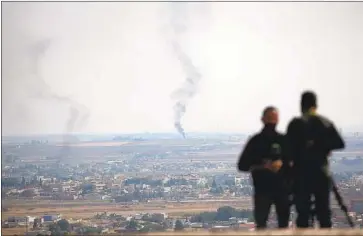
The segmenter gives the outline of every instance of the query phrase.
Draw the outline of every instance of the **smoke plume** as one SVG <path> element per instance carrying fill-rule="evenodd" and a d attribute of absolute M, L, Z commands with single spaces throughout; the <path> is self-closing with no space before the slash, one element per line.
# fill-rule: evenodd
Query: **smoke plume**
<path fill-rule="evenodd" d="M 45 53 L 49 48 L 51 44 L 52 40 L 48 39 L 38 41 L 31 45 L 29 51 L 31 63 L 31 72 L 35 79 L 34 83 L 37 87 L 35 92 L 37 98 L 41 99 L 52 100 L 59 103 L 66 104 L 69 106 L 69 117 L 67 121 L 64 133 L 63 140 L 63 149 L 60 156 L 66 156 L 69 152 L 69 144 L 74 137 L 70 134 L 76 129 L 74 128 L 83 126 L 87 123 L 90 113 L 87 107 L 75 101 L 68 97 L 64 96 L 60 96 L 53 92 L 50 86 L 46 83 L 41 74 L 39 69 L 40 67 L 41 60 Z"/>
<path fill-rule="evenodd" d="M 170 22 L 172 30 L 172 34 L 171 41 L 173 51 L 177 58 L 185 74 L 186 78 L 183 84 L 176 90 L 172 94 L 172 98 L 177 101 L 174 106 L 174 125 L 177 130 L 184 138 L 186 137 L 185 132 L 180 121 L 185 114 L 188 102 L 194 97 L 198 90 L 198 85 L 201 78 L 201 75 L 198 70 L 194 65 L 191 59 L 182 48 L 181 35 L 187 30 L 186 21 L 186 3 L 175 2 L 171 4 L 171 15 Z"/>

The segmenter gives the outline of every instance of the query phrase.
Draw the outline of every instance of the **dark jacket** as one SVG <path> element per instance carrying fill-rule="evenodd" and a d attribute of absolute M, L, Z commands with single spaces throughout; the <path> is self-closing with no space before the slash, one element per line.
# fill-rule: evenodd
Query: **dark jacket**
<path fill-rule="evenodd" d="M 239 158 L 238 165 L 238 169 L 245 172 L 249 171 L 252 166 L 257 165 L 262 165 L 267 159 L 272 161 L 280 159 L 283 161 L 283 166 L 278 173 L 274 173 L 269 170 L 261 170 L 261 169 L 252 171 L 252 176 L 255 192 L 256 193 L 270 193 L 276 191 L 282 190 L 284 186 L 284 178 L 283 173 L 288 165 L 288 161 L 284 152 L 285 146 L 285 138 L 282 134 L 277 132 L 275 129 L 271 129 L 265 126 L 262 131 L 251 138 L 246 144 L 244 149 Z"/>
<path fill-rule="evenodd" d="M 345 144 L 342 138 L 337 131 L 333 123 L 325 117 L 318 115 L 308 115 L 310 116 L 295 118 L 289 123 L 286 136 L 287 144 L 288 150 L 287 148 L 288 156 L 294 161 L 294 169 L 299 172 L 306 172 L 306 170 L 313 171 L 315 170 L 319 171 L 323 169 L 321 168 L 328 165 L 328 156 L 331 151 L 344 148 Z"/>

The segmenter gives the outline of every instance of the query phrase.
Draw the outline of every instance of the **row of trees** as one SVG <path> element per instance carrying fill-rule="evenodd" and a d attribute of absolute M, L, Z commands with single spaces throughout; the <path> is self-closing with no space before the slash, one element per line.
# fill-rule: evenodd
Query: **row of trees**
<path fill-rule="evenodd" d="M 215 212 L 204 212 L 194 216 L 191 218 L 191 222 L 199 222 L 203 223 L 217 221 L 228 221 L 231 217 L 242 218 L 247 218 L 251 221 L 253 221 L 253 211 L 251 210 L 239 210 L 229 206 L 223 206 L 225 207 L 221 207 Z"/>
<path fill-rule="evenodd" d="M 62 235 L 67 232 L 69 232 L 71 230 L 71 226 L 69 222 L 67 220 L 63 219 L 61 220 L 60 220 L 56 223 L 49 225 L 49 230 L 51 233 L 51 235 Z"/>
<path fill-rule="evenodd" d="M 71 233 L 73 227 L 67 220 L 63 219 L 61 220 L 60 220 L 56 223 L 51 224 L 49 227 L 49 231 L 51 232 L 51 236 L 59 236 L 72 234 Z M 77 233 L 84 235 L 92 235 L 96 234 L 96 235 L 101 233 L 102 229 L 94 227 L 83 227 L 79 229 Z"/>
<path fill-rule="evenodd" d="M 158 232 L 165 231 L 167 228 L 168 230 L 168 226 L 164 221 L 162 224 L 158 224 L 152 223 L 144 224 L 142 228 L 137 221 L 133 220 L 132 219 L 126 227 L 125 227 L 128 231 L 135 232 L 137 231 L 142 232 Z M 184 230 L 184 224 L 179 220 L 178 219 L 175 223 L 174 231 L 180 231 Z"/>

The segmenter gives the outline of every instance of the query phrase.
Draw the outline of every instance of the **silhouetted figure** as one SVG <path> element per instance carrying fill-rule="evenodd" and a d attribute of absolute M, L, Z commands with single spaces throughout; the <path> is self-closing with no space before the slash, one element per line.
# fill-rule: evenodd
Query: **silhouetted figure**
<path fill-rule="evenodd" d="M 301 99 L 301 107 L 302 117 L 294 118 L 288 126 L 287 135 L 289 157 L 293 160 L 294 186 L 294 199 L 296 208 L 298 215 L 296 222 L 297 227 L 301 228 L 305 228 L 309 227 L 309 218 L 311 214 L 311 198 L 314 197 L 315 209 L 316 216 L 321 228 L 332 228 L 330 202 L 331 181 L 328 166 L 328 157 L 331 151 L 344 148 L 345 144 L 341 137 L 338 133 L 333 123 L 326 118 L 316 113 L 317 105 L 316 95 L 312 92 L 308 91 L 303 93 Z"/>
<path fill-rule="evenodd" d="M 288 226 L 289 217 L 290 213 L 289 196 L 283 172 L 288 163 L 283 152 L 285 144 L 284 143 L 284 136 L 276 131 L 276 126 L 278 122 L 278 112 L 276 108 L 272 107 L 267 107 L 263 112 L 262 120 L 264 124 L 264 126 L 261 132 L 251 137 L 247 143 L 239 159 L 238 166 L 238 170 L 246 172 L 251 172 L 254 188 L 254 216 L 257 230 L 266 228 L 271 206 L 274 203 L 278 219 L 278 224 L 279 228 L 284 228 Z"/>

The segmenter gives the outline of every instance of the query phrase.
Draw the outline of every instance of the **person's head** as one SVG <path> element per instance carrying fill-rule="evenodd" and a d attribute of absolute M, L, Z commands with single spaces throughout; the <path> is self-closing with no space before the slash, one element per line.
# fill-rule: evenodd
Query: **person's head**
<path fill-rule="evenodd" d="M 311 91 L 305 91 L 301 96 L 301 109 L 302 113 L 305 113 L 309 111 L 314 110 L 314 112 L 317 108 L 317 97 L 315 93 Z"/>
<path fill-rule="evenodd" d="M 272 125 L 276 126 L 279 120 L 278 109 L 272 106 L 267 106 L 263 111 L 262 115 L 262 119 L 261 119 L 264 125 Z"/>

